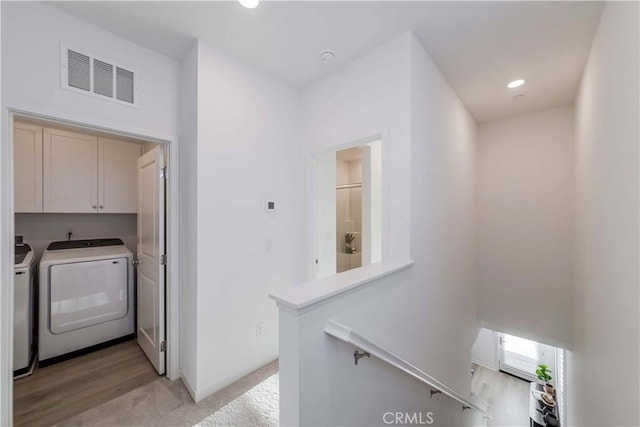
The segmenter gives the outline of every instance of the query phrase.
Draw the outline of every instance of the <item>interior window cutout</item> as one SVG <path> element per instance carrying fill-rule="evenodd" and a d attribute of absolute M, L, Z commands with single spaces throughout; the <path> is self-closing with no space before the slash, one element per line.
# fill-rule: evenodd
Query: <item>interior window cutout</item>
<path fill-rule="evenodd" d="M 346 149 L 321 153 L 314 156 L 315 230 L 315 277 L 320 278 L 343 272 L 381 261 L 382 245 L 382 228 L 381 224 L 382 194 L 381 140 L 371 142 Z"/>

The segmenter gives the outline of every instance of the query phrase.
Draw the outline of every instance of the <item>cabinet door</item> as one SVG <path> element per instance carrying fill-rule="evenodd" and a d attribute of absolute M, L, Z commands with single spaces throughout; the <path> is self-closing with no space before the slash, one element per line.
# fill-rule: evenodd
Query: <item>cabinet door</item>
<path fill-rule="evenodd" d="M 99 138 L 99 169 L 98 204 L 99 212 L 106 213 L 136 213 L 138 197 L 137 186 L 137 159 L 142 155 L 142 148 L 140 144 L 109 139 Z"/>
<path fill-rule="evenodd" d="M 98 148 L 98 142 L 96 137 L 53 129 L 44 128 L 44 169 L 44 212 L 85 213 L 97 212 Z"/>
<path fill-rule="evenodd" d="M 15 123 L 13 135 L 14 147 L 14 196 L 15 212 L 19 213 L 26 212 L 43 212 L 43 194 L 42 190 L 43 180 L 43 166 L 42 162 L 43 158 L 43 129 L 41 127 L 19 123 Z"/>

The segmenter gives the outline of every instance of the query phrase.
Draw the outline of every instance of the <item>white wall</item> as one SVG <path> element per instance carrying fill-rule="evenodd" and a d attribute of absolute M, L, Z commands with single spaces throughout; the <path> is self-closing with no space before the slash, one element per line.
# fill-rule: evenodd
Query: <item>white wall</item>
<path fill-rule="evenodd" d="M 335 151 L 327 151 L 314 156 L 312 164 L 314 177 L 312 190 L 308 191 L 315 196 L 313 207 L 314 220 L 313 225 L 313 244 L 314 248 L 313 257 L 313 277 L 317 278 L 335 275 L 337 270 L 337 257 L 336 252 L 337 244 L 337 227 L 336 218 L 337 206 L 336 187 L 338 172 Z"/>
<path fill-rule="evenodd" d="M 299 151 L 298 119 L 299 93 L 289 86 L 199 42 L 197 56 L 197 134 L 191 134 L 190 139 L 196 138 L 198 144 L 189 148 L 190 156 L 197 152 L 197 188 L 189 190 L 197 193 L 197 203 L 189 197 L 189 209 L 197 209 L 197 242 L 190 242 L 197 247 L 197 271 L 196 306 L 192 306 L 194 289 L 189 290 L 189 299 L 183 309 L 197 312 L 197 338 L 183 351 L 196 353 L 196 399 L 201 399 L 278 357 L 278 311 L 267 297 L 270 292 L 301 282 L 304 264 L 300 254 L 306 245 L 303 224 L 301 195 L 303 191 Z M 268 200 L 276 201 L 276 213 L 267 213 L 264 206 Z M 257 323 L 263 324 L 263 334 L 257 337 Z"/>
<path fill-rule="evenodd" d="M 564 106 L 502 120 L 480 124 L 478 132 L 477 169 L 477 281 L 479 288 L 479 319 L 489 328 L 564 348 L 571 348 L 573 273 L 574 115 L 572 106 Z"/>
<path fill-rule="evenodd" d="M 608 2 L 605 6 L 583 77 L 576 103 L 576 184 L 577 246 L 574 327 L 574 347 L 567 355 L 567 380 L 568 418 L 570 425 L 601 425 L 640 426 L 639 351 L 639 246 L 638 242 L 640 213 L 638 201 L 639 191 L 639 77 L 640 73 L 639 56 L 639 3 Z"/>
<path fill-rule="evenodd" d="M 348 162 L 348 177 L 349 183 L 362 183 L 362 161 L 359 160 L 357 161 Z"/>
<path fill-rule="evenodd" d="M 472 361 L 480 365 L 498 371 L 498 333 L 494 331 L 484 328 L 482 328 L 479 333 L 472 347 Z"/>
<path fill-rule="evenodd" d="M 412 284 L 416 293 L 411 300 L 412 315 L 405 323 L 415 322 L 424 329 L 419 332 L 424 348 L 419 358 L 427 369 L 456 390 L 463 392 L 470 390 L 470 358 L 472 345 L 478 333 L 476 322 L 476 299 L 474 269 L 475 171 L 476 124 L 454 91 L 415 37 L 412 36 L 411 108 L 411 255 L 416 262 Z"/>
<path fill-rule="evenodd" d="M 470 423 L 471 418 L 447 418 L 467 415 L 448 398 L 428 400 L 429 388 L 391 367 L 373 359 L 364 361 L 354 369 L 350 347 L 339 344 L 322 333 L 327 320 L 332 317 L 350 326 L 383 347 L 395 352 L 462 393 L 470 392 L 471 347 L 477 334 L 475 293 L 473 289 L 473 211 L 475 123 L 413 34 L 407 33 L 393 39 L 303 91 L 303 137 L 309 157 L 314 151 L 375 135 L 385 124 L 387 133 L 383 139 L 384 173 L 388 179 L 388 200 L 389 232 L 385 258 L 411 256 L 416 262 L 414 267 L 351 293 L 295 318 L 283 312 L 285 337 L 281 337 L 281 382 L 293 378 L 281 387 L 282 402 L 296 406 L 297 414 L 286 413 L 283 422 L 317 425 L 382 425 L 382 413 L 387 410 L 412 410 L 432 408 L 438 412 L 438 425 Z"/>
<path fill-rule="evenodd" d="M 197 213 L 198 203 L 198 163 L 197 159 L 198 141 L 198 43 L 194 44 L 184 58 L 181 71 L 182 89 L 180 123 L 180 153 L 182 177 L 182 190 L 180 194 L 180 205 L 184 207 L 181 226 L 182 252 L 181 303 L 182 323 L 181 340 L 182 346 L 181 363 L 182 379 L 194 399 L 197 386 L 197 323 L 198 267 L 197 248 L 199 238 L 198 233 Z"/>
<path fill-rule="evenodd" d="M 135 44 L 40 2 L 2 2 L 2 29 L 3 37 L 2 54 L 5 67 L 2 76 L 2 103 L 4 108 L 10 107 L 93 125 L 100 126 L 163 139 L 173 139 L 178 132 L 178 78 L 179 66 L 176 61 Z M 60 45 L 61 41 L 69 46 L 130 67 L 138 72 L 139 84 L 138 96 L 140 103 L 138 108 L 107 101 L 94 97 L 62 89 L 60 81 Z"/>
<path fill-rule="evenodd" d="M 390 41 L 374 50 L 377 54 L 370 53 L 348 64 L 307 88 L 302 92 L 301 129 L 305 151 L 303 159 L 306 167 L 307 221 L 311 224 L 312 189 L 311 162 L 312 154 L 325 149 L 386 133 L 382 151 L 389 154 L 386 159 L 388 184 L 394 190 L 388 192 L 390 210 L 387 214 L 388 230 L 385 237 L 389 241 L 384 249 L 386 256 L 405 256 L 409 254 L 410 222 L 410 170 L 407 166 L 410 162 L 410 117 L 409 46 L 407 42 L 410 35 L 406 34 Z M 309 270 L 312 265 L 311 227 L 307 228 L 309 241 L 307 256 Z"/>
<path fill-rule="evenodd" d="M 416 293 L 412 270 L 404 270 L 317 305 L 296 315 L 281 309 L 280 406 L 280 423 L 286 426 L 383 426 L 385 412 L 433 412 L 434 426 L 480 426 L 484 420 L 476 411 L 463 411 L 460 403 L 442 394 L 430 398 L 430 387 L 406 373 L 374 357 L 361 359 L 355 367 L 353 357 L 354 347 L 324 333 L 328 320 L 332 319 L 349 326 L 359 333 L 385 348 L 392 351 L 439 379 L 442 372 L 430 369 L 431 361 L 426 358 L 427 347 L 437 347 L 447 351 L 452 336 L 446 336 L 436 342 L 426 342 L 421 335 L 435 325 L 426 325 L 420 321 L 420 316 L 410 304 L 409 299 L 423 296 Z M 465 377 L 470 378 L 470 359 L 459 368 Z M 358 274 L 360 270 L 350 270 L 343 275 Z M 311 282 L 310 286 L 322 286 L 322 282 Z M 469 388 L 458 391 L 468 395 Z M 414 322 L 407 321 L 411 317 L 416 318 Z"/>
<path fill-rule="evenodd" d="M 15 215 L 15 235 L 23 235 L 25 243 L 29 244 L 39 258 L 47 245 L 53 241 L 67 240 L 67 230 L 71 229 L 73 233 L 72 239 L 83 239 L 106 238 L 112 237 L 121 238 L 127 247 L 135 254 L 137 250 L 137 214 L 75 214 L 53 213 L 21 213 Z"/>
<path fill-rule="evenodd" d="M 7 204 L 10 199 L 4 196 L 8 194 L 12 194 L 11 187 L 6 179 L 13 172 L 6 169 L 6 162 L 0 161 L 0 271 L 11 271 L 10 253 L 12 244 L 9 240 L 12 226 L 12 218 L 8 218 L 1 213 L 8 211 Z M 12 351 L 0 351 L 0 425 L 10 425 L 12 421 L 11 411 L 3 408 L 12 408 L 12 383 L 5 375 L 12 371 Z M 6 343 L 13 340 L 13 326 L 5 320 L 10 318 L 9 309 L 14 294 L 6 292 L 0 294 L 0 342 Z M 0 138 L 0 159 L 11 156 L 12 152 L 6 144 L 1 144 L 1 135 Z M 0 135 L 8 128 L 4 118 L 0 118 Z M 0 47 L 2 44 L 2 9 L 0 5 Z M 2 79 L 2 57 L 0 53 L 0 82 Z M 1 84 L 0 86 L 0 97 L 1 95 Z"/>
<path fill-rule="evenodd" d="M 363 204 L 366 210 L 368 206 L 369 215 L 364 214 L 363 223 L 363 228 L 371 232 L 363 234 L 363 260 L 364 264 L 368 264 L 378 262 L 382 260 L 382 235 L 383 231 L 382 208 L 382 188 L 383 184 L 382 167 L 382 148 L 380 140 L 368 143 L 366 149 L 363 149 L 363 155 L 365 160 L 363 174 Z"/>
<path fill-rule="evenodd" d="M 347 161 L 337 158 L 336 163 L 336 185 L 357 184 L 362 184 L 362 160 Z"/>
<path fill-rule="evenodd" d="M 336 185 L 342 185 L 349 184 L 349 163 L 338 158 L 336 160 Z"/>

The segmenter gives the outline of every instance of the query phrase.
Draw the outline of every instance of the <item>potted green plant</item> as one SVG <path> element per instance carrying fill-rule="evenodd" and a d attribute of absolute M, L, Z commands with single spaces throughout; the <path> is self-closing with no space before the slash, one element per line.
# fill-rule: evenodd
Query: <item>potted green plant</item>
<path fill-rule="evenodd" d="M 544 387 L 545 392 L 553 394 L 554 390 L 553 385 L 549 382 L 553 379 L 550 374 L 552 372 L 546 364 L 539 364 L 536 370 L 536 374 L 538 378 L 542 383 Z"/>

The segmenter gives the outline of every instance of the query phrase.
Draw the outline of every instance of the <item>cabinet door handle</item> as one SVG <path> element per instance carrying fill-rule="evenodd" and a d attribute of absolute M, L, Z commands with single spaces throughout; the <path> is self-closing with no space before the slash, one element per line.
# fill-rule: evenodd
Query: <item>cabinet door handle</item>
<path fill-rule="evenodd" d="M 96 210 L 95 209 L 98 207 L 96 205 L 92 205 L 92 209 Z"/>
<path fill-rule="evenodd" d="M 99 209 L 103 209 L 104 207 L 105 206 L 101 205 L 100 204 Z"/>

